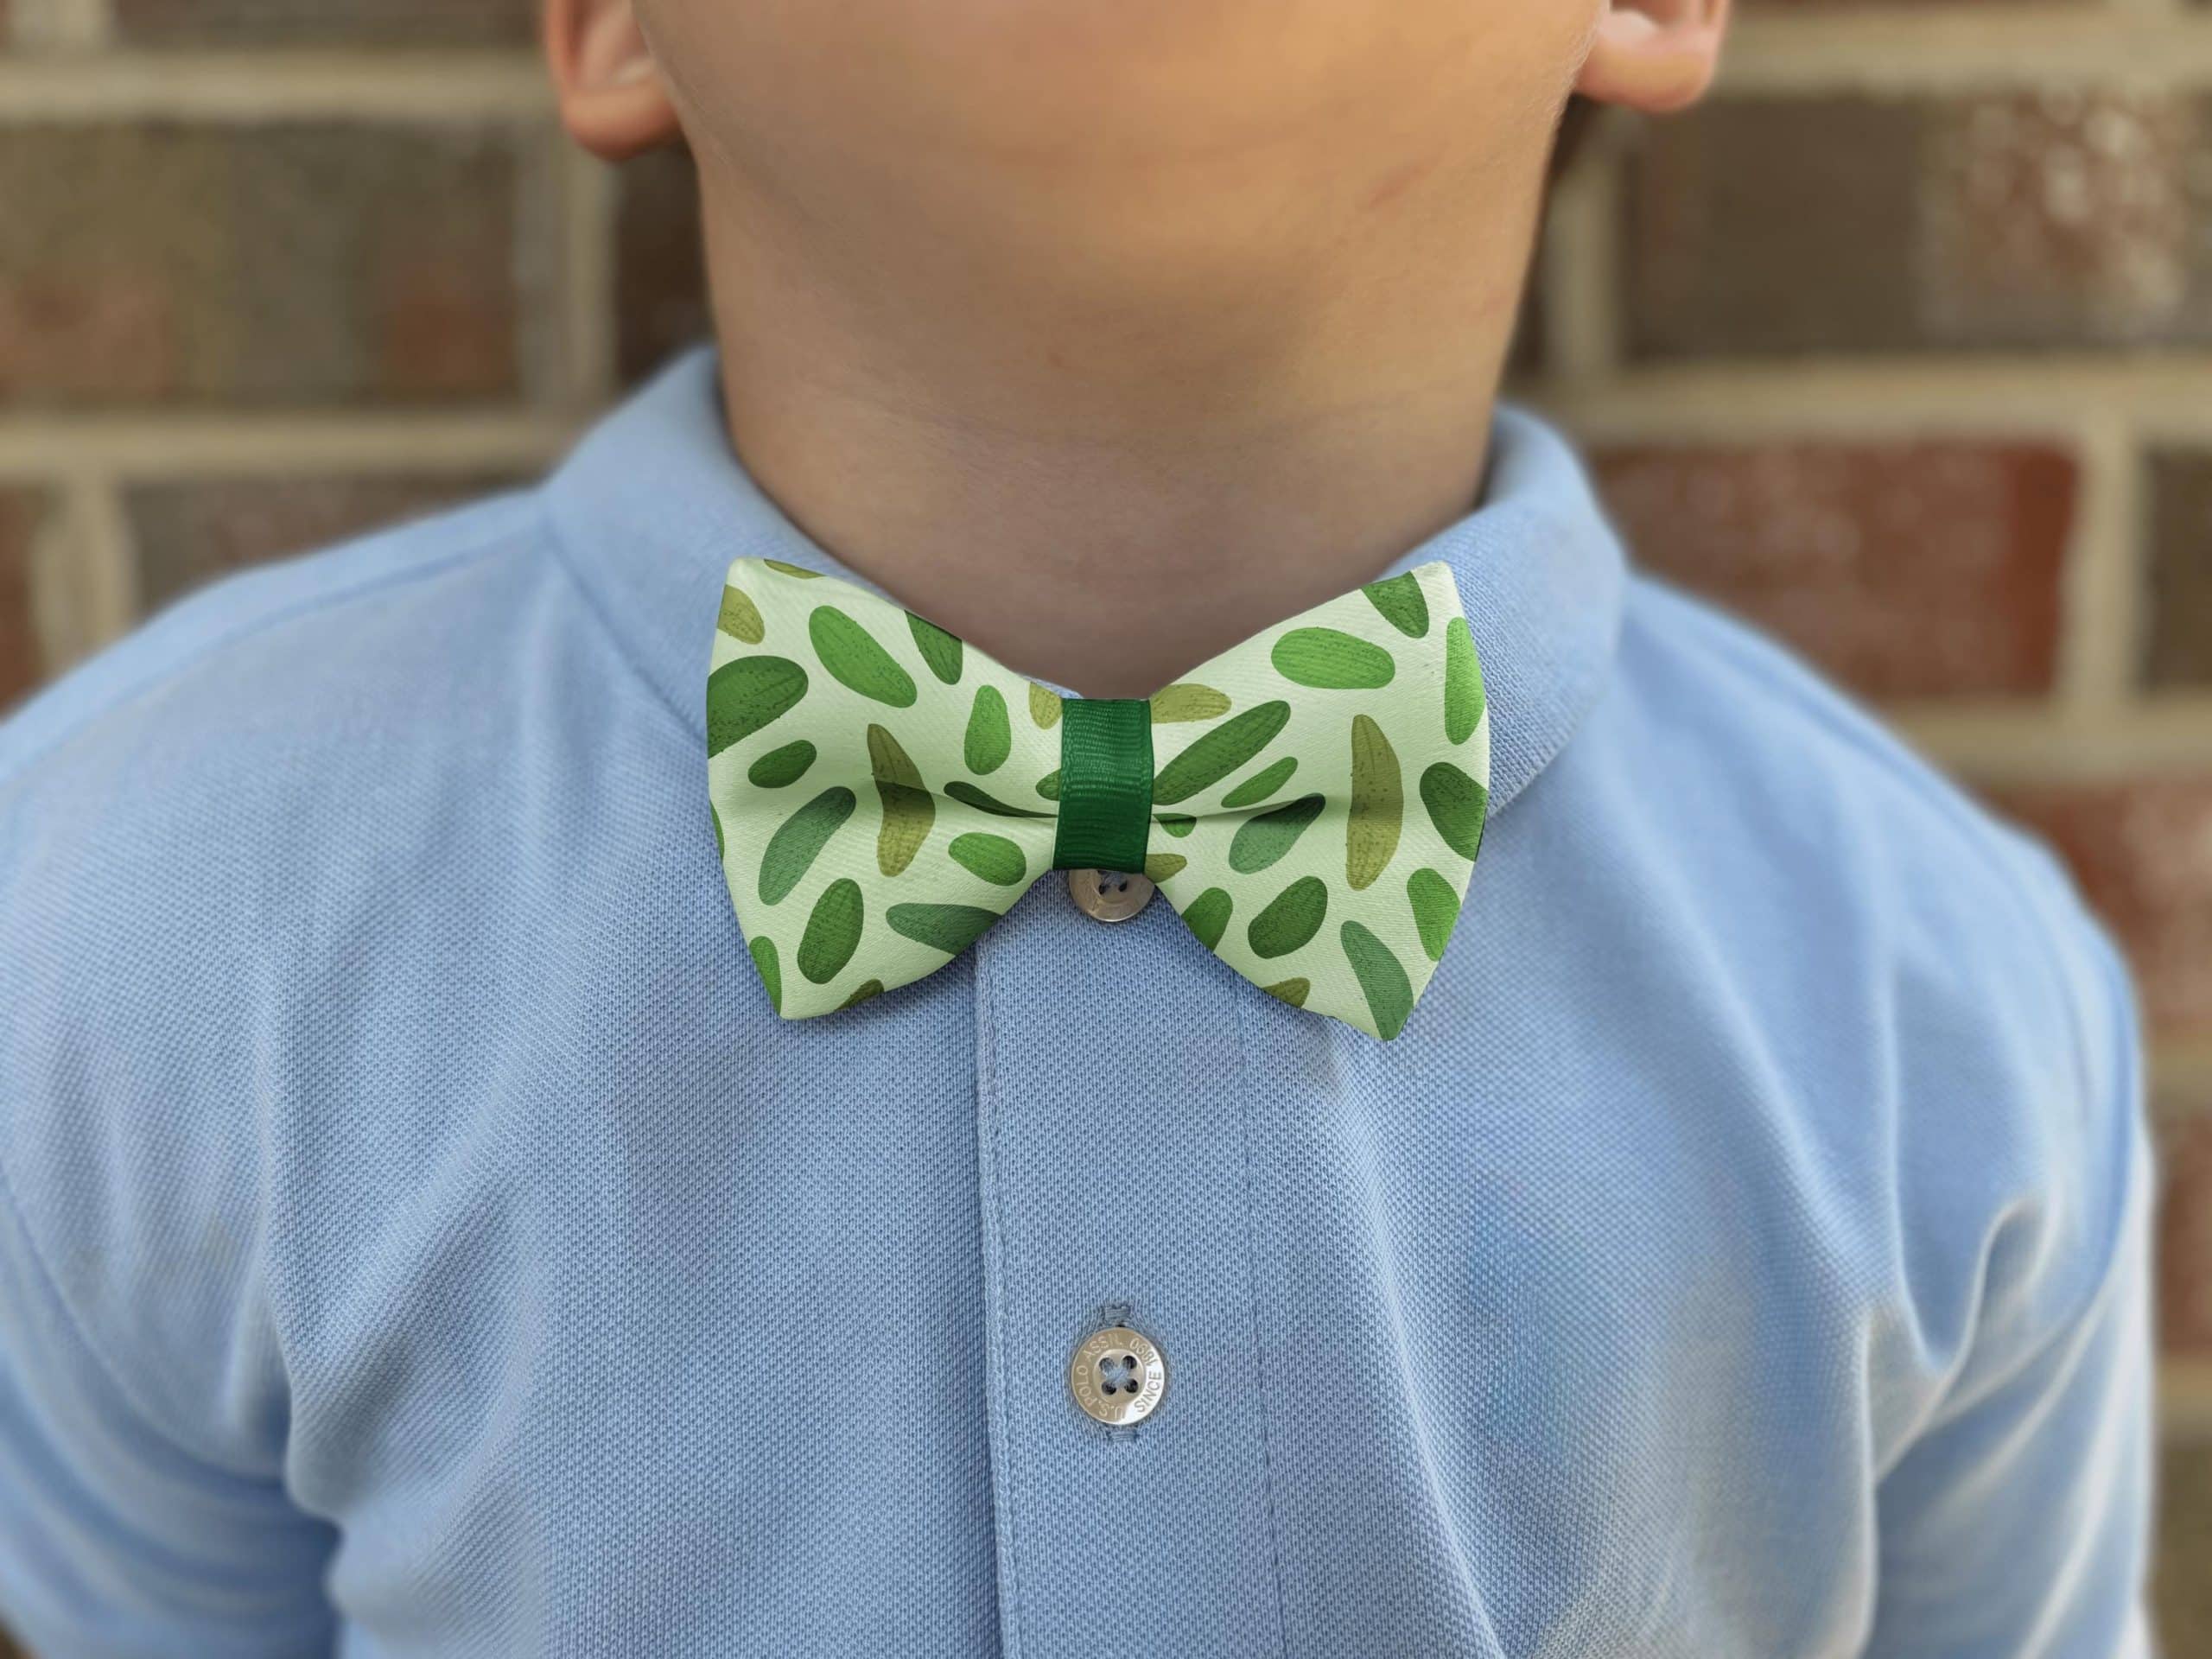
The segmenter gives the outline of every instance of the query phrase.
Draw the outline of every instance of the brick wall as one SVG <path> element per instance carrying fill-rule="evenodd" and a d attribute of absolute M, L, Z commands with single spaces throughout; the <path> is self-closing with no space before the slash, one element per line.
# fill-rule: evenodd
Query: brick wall
<path fill-rule="evenodd" d="M 1516 389 L 1578 430 L 1644 562 L 1752 614 L 1886 710 L 1928 751 L 2062 849 L 2133 955 L 2152 1024 L 2168 1188 L 2162 1224 L 2168 1650 L 2212 1659 L 2212 1580 L 2188 1570 L 2212 1539 L 2212 8 L 2190 0 L 1749 0 L 1720 97 L 1700 114 L 1656 127 L 1603 124 L 1554 204 Z M 688 177 L 668 158 L 613 174 L 569 154 L 551 124 L 528 40 L 534 0 L 0 0 L 0 704 L 207 575 L 534 474 L 585 417 L 701 325 Z"/>

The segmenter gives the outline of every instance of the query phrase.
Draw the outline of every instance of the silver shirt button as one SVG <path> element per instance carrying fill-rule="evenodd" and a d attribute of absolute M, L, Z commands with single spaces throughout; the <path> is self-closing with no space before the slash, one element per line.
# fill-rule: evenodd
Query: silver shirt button
<path fill-rule="evenodd" d="M 1069 1364 L 1069 1385 L 1078 1406 L 1090 1418 L 1108 1426 L 1125 1427 L 1139 1423 L 1154 1413 L 1163 1398 L 1169 1376 L 1163 1353 L 1147 1336 L 1124 1325 L 1093 1332 L 1077 1345 Z"/>
<path fill-rule="evenodd" d="M 1067 872 L 1068 888 L 1075 905 L 1087 915 L 1101 922 L 1119 922 L 1134 917 L 1146 906 L 1155 891 L 1155 884 L 1142 874 L 1084 868 Z"/>

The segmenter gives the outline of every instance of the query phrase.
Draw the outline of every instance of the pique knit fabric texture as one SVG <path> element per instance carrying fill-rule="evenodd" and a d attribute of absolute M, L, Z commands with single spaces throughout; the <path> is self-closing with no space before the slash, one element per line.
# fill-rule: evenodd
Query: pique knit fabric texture
<path fill-rule="evenodd" d="M 1444 561 L 1463 599 L 1494 717 L 1491 828 L 1458 925 L 1414 1017 L 1389 1044 L 1284 1004 L 1202 949 L 1168 903 L 1102 926 L 1047 880 L 944 968 L 830 1019 L 779 1019 L 726 896 L 704 791 L 702 678 L 731 560 L 765 556 L 853 579 L 749 481 L 723 439 L 712 356 L 693 355 L 613 415 L 542 488 L 213 588 L 69 677 L 0 726 L 0 1614 L 43 1659 L 158 1656 L 1929 1656 L 2139 1654 L 2147 1470 L 2146 1157 L 2133 1001 L 2115 957 L 2046 854 L 1977 810 L 1779 651 L 1630 571 L 1567 446 L 1527 415 L 1503 410 L 1482 503 L 1378 578 Z M 1173 1380 L 1151 1418 L 1110 1432 L 1076 1408 L 1065 1372 L 1085 1333 L 1121 1321 L 1159 1344 Z"/>

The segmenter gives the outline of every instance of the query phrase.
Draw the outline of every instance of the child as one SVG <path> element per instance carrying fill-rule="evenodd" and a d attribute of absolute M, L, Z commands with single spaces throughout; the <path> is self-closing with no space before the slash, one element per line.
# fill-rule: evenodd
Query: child
<path fill-rule="evenodd" d="M 1723 0 L 548 0 L 550 52 L 569 130 L 607 157 L 683 138 L 701 173 L 718 338 L 616 412 L 541 489 L 229 583 L 177 608 L 17 715 L 0 746 L 0 1605 L 37 1654 L 983 1656 L 2139 1655 L 2149 1378 L 2138 1038 L 2122 970 L 2048 857 L 1984 816 L 1771 645 L 1633 574 L 1564 442 L 1495 397 L 1560 114 L 1570 95 L 1657 113 L 1694 100 L 1714 71 Z"/>

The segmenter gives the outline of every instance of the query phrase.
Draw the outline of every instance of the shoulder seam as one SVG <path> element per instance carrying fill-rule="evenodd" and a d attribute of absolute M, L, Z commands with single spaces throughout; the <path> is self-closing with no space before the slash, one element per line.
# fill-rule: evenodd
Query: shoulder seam
<path fill-rule="evenodd" d="M 84 727 L 175 681 L 216 653 L 299 619 L 428 578 L 482 556 L 516 539 L 517 525 L 509 523 L 402 570 L 380 573 L 334 593 L 319 594 L 252 619 L 203 641 L 189 656 L 118 690 L 92 709 L 80 713 L 46 742 L 18 757 L 0 776 L 0 785 L 22 777 L 72 739 Z M 532 518 L 543 518 L 543 509 L 532 489 L 527 510 Z"/>

